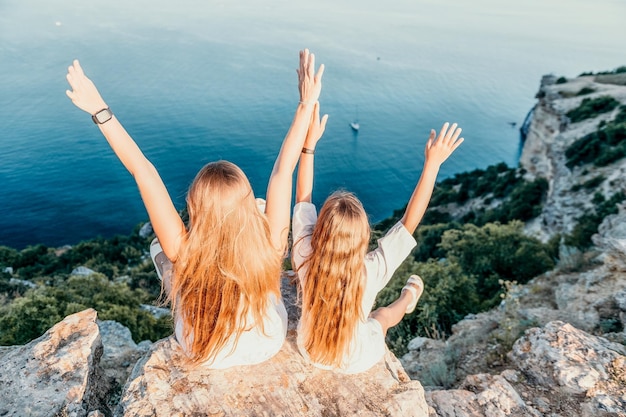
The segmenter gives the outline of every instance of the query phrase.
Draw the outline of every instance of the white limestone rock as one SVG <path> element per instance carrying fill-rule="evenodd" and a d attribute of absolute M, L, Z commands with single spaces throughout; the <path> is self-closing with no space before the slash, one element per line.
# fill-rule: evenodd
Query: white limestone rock
<path fill-rule="evenodd" d="M 103 350 L 96 319 L 96 310 L 89 309 L 69 316 L 54 326 L 43 335 L 27 344 L 6 349 L 0 362 L 0 416 L 47 416 L 65 415 L 74 417 L 82 417 L 95 410 L 109 411 L 103 399 L 109 388 L 98 365 Z"/>

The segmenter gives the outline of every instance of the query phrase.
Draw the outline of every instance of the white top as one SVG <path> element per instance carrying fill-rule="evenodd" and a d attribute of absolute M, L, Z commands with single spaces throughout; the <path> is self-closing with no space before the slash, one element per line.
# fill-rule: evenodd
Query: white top
<path fill-rule="evenodd" d="M 235 346 L 235 335 L 233 335 L 213 360 L 205 362 L 201 365 L 213 369 L 222 369 L 240 365 L 250 365 L 260 363 L 274 356 L 281 348 L 286 337 L 288 322 L 288 316 L 282 298 L 277 298 L 270 294 L 268 308 L 264 315 L 263 332 L 260 325 L 255 325 L 241 334 Z M 183 338 L 183 320 L 178 316 L 175 327 L 175 334 L 177 340 L 185 352 L 189 350 Z M 263 214 L 265 210 L 265 199 L 256 198 L 257 207 Z M 251 312 L 247 316 L 247 323 L 254 323 L 254 318 Z M 190 335 L 190 342 L 193 342 L 193 335 Z"/>
<path fill-rule="evenodd" d="M 385 355 L 386 347 L 380 323 L 374 319 L 368 317 L 373 307 L 377 293 L 386 286 L 395 271 L 416 245 L 416 241 L 401 222 L 397 222 L 387 233 L 384 237 L 378 240 L 378 248 L 366 254 L 364 261 L 365 265 L 365 288 L 361 308 L 366 321 L 359 321 L 349 350 L 344 357 L 341 368 L 334 368 L 316 363 L 312 363 L 317 367 L 334 370 L 345 373 L 356 373 L 366 371 L 379 361 Z M 302 202 L 295 205 L 292 223 L 293 235 L 292 263 L 295 271 L 311 254 L 311 234 L 317 219 L 316 207 L 310 203 Z M 299 349 L 303 356 L 310 360 L 304 348 L 304 335 L 299 330 L 297 339 Z M 306 264 L 297 273 L 302 286 L 306 279 L 307 269 Z"/>
<path fill-rule="evenodd" d="M 287 312 L 282 300 L 271 294 L 268 309 L 264 317 L 264 334 L 259 325 L 253 325 L 250 329 L 242 332 L 235 346 L 235 336 L 234 334 L 220 351 L 213 361 L 206 361 L 201 365 L 213 369 L 221 369 L 241 365 L 250 365 L 260 363 L 274 356 L 281 348 L 286 337 L 287 329 Z M 183 320 L 178 316 L 175 328 L 176 339 L 185 352 L 189 351 L 183 337 Z M 248 323 L 254 323 L 254 318 L 250 312 L 248 318 Z M 189 336 L 193 341 L 193 335 Z"/>

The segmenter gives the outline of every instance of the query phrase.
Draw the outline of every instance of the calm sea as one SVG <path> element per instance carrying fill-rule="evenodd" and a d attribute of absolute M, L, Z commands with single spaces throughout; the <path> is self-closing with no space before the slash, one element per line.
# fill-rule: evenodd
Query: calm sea
<path fill-rule="evenodd" d="M 575 76 L 584 71 L 608 70 L 626 64 L 623 42 L 626 37 L 626 2 L 619 0 L 528 0 L 524 2 L 428 0 L 375 1 L 201 0 L 110 0 L 105 3 L 81 0 L 0 0 L 0 244 L 19 248 L 38 243 L 56 247 L 100 235 L 126 234 L 147 217 L 133 180 L 113 154 L 88 115 L 75 108 L 65 96 L 67 66 L 77 57 L 114 111 L 162 175 L 177 205 L 182 208 L 186 189 L 198 169 L 208 161 L 227 158 L 246 171 L 257 195 L 263 196 L 272 164 L 292 117 L 298 99 L 295 70 L 300 48 L 309 47 L 326 66 L 321 110 L 330 115 L 326 135 L 317 148 L 315 201 L 320 202 L 333 190 L 341 187 L 355 191 L 375 222 L 405 204 L 420 174 L 427 132 L 450 120 L 462 125 L 466 141 L 443 167 L 439 178 L 500 162 L 516 166 L 519 153 L 519 126 L 532 105 L 542 74 Z M 348 125 L 356 117 L 361 125 L 357 136 Z"/>

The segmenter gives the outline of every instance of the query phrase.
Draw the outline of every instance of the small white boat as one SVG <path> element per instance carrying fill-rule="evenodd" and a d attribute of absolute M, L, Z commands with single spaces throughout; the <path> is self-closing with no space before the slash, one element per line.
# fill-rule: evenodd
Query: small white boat
<path fill-rule="evenodd" d="M 351 127 L 353 131 L 358 131 L 360 127 L 359 123 L 356 121 L 354 121 L 350 123 L 350 127 Z"/>

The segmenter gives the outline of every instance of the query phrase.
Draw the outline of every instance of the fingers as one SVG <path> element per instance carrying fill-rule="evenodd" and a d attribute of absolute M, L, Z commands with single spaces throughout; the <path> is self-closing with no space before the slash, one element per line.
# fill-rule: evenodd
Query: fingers
<path fill-rule="evenodd" d="M 308 59 L 308 51 L 306 48 L 305 50 L 301 50 L 299 53 L 299 67 L 297 70 L 298 75 L 300 82 L 305 75 L 305 71 L 306 63 Z"/>
<path fill-rule="evenodd" d="M 72 91 L 68 90 L 66 90 L 66 94 L 68 97 L 69 98 L 73 101 L 74 99 L 74 95 Z"/>
<path fill-rule="evenodd" d="M 316 81 L 320 80 L 323 74 L 324 70 L 324 64 L 320 65 L 316 75 L 315 70 L 315 54 L 311 53 L 308 49 L 304 49 L 299 52 L 300 60 L 300 66 L 297 72 L 300 77 L 307 76 Z"/>
<path fill-rule="evenodd" d="M 326 114 L 322 117 L 320 125 L 320 131 L 323 133 L 325 130 L 326 125 L 328 118 L 328 114 Z"/>
<path fill-rule="evenodd" d="M 437 142 L 441 141 L 445 136 L 446 133 L 449 126 L 449 122 L 445 122 L 441 129 L 439 134 L 437 138 Z"/>
<path fill-rule="evenodd" d="M 462 129 L 458 127 L 457 123 L 453 123 L 451 126 L 447 121 L 443 126 L 437 138 L 436 142 L 437 144 L 448 145 L 454 144 L 457 147 L 456 143 L 462 131 Z M 432 137 L 432 131 L 431 134 Z"/>
<path fill-rule="evenodd" d="M 73 65 L 75 69 L 78 74 L 79 75 L 83 75 L 84 77 L 84 73 L 82 68 L 80 65 L 79 61 L 76 58 L 73 62 Z"/>
<path fill-rule="evenodd" d="M 325 67 L 324 64 L 321 64 L 316 75 L 315 76 L 315 81 L 318 82 L 320 81 L 324 72 Z"/>
<path fill-rule="evenodd" d="M 452 152 L 458 148 L 464 141 L 464 138 L 460 138 L 455 142 L 454 143 L 452 147 Z"/>
<path fill-rule="evenodd" d="M 457 123 L 453 123 L 448 131 L 447 130 L 445 137 L 444 135 L 444 139 L 446 142 L 450 142 L 450 140 L 454 134 L 457 129 Z"/>
<path fill-rule="evenodd" d="M 315 67 L 315 55 L 311 52 L 308 56 L 308 61 L 307 65 L 308 75 L 311 79 L 313 79 L 315 75 L 314 71 Z M 307 51 L 308 54 L 308 48 L 306 51 Z"/>
<path fill-rule="evenodd" d="M 432 128 L 429 137 L 427 141 L 426 147 L 427 149 L 431 147 L 435 139 L 436 135 L 436 131 L 433 129 Z"/>

